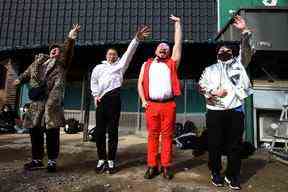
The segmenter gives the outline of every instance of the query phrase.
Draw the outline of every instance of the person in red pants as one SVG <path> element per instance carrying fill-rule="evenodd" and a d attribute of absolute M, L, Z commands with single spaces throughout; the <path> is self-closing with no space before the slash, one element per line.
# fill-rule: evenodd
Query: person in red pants
<path fill-rule="evenodd" d="M 172 51 L 172 55 L 170 57 L 170 49 L 168 44 L 164 43 L 160 43 L 157 47 L 155 53 L 156 57 L 147 60 L 142 66 L 138 81 L 138 92 L 142 102 L 142 105 L 145 109 L 146 121 L 148 133 L 148 143 L 147 158 L 148 168 L 143 178 L 150 179 L 159 174 L 159 168 L 157 156 L 158 156 L 159 140 L 161 134 L 161 170 L 165 179 L 173 179 L 173 172 L 170 167 L 171 163 L 172 149 L 172 143 L 176 112 L 176 105 L 174 99 L 177 96 L 181 95 L 180 82 L 177 75 L 177 69 L 180 63 L 182 47 L 182 32 L 180 18 L 171 15 L 170 19 L 175 22 L 175 34 L 174 39 L 175 43 Z"/>

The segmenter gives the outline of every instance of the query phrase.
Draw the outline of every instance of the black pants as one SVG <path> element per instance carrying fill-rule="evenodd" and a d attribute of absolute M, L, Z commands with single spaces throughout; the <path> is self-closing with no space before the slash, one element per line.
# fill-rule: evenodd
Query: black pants
<path fill-rule="evenodd" d="M 229 176 L 237 176 L 240 174 L 241 164 L 241 158 L 240 154 L 241 150 L 241 145 L 242 137 L 244 129 L 244 116 L 243 112 L 237 112 L 233 110 L 215 111 L 217 110 L 208 110 L 206 118 L 206 122 L 208 130 L 208 145 L 209 159 L 208 166 L 212 172 L 220 173 L 222 167 L 221 162 L 221 155 L 224 150 L 227 155 L 227 166 L 225 174 Z"/>
<path fill-rule="evenodd" d="M 54 160 L 52 159 L 57 159 L 59 154 L 60 132 L 60 128 L 55 128 L 49 129 L 34 127 L 36 128 L 32 128 L 30 133 L 32 149 L 32 159 L 35 159 L 42 160 L 44 156 L 44 133 L 46 133 L 46 147 L 48 158 L 49 159 Z"/>
<path fill-rule="evenodd" d="M 121 108 L 120 89 L 118 88 L 116 89 L 111 91 L 107 93 L 102 97 L 101 101 L 98 105 L 96 111 L 96 132 L 95 130 L 96 145 L 98 154 L 98 158 L 101 159 L 106 160 L 107 158 L 106 147 L 106 131 L 108 134 L 108 160 L 115 160 L 118 144 L 118 131 L 120 114 Z"/>

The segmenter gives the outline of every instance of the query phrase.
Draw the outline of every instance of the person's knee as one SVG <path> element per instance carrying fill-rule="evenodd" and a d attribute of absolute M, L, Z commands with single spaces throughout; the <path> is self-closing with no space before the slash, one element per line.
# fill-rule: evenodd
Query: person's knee
<path fill-rule="evenodd" d="M 165 132 L 163 132 L 161 133 L 161 137 L 164 139 L 171 139 L 172 141 L 173 137 L 173 132 L 169 131 Z"/>
<path fill-rule="evenodd" d="M 155 131 L 149 131 L 148 134 L 148 139 L 159 139 L 160 133 Z"/>
<path fill-rule="evenodd" d="M 110 142 L 113 141 L 114 142 L 118 142 L 118 132 L 113 132 L 115 133 L 110 133 L 108 134 L 108 138 Z"/>

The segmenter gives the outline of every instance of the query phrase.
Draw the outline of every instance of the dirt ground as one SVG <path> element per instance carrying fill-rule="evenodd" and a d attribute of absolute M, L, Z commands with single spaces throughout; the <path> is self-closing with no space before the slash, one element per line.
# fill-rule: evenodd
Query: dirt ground
<path fill-rule="evenodd" d="M 93 171 L 96 164 L 96 148 L 94 143 L 83 143 L 81 134 L 68 135 L 62 132 L 61 137 L 61 154 L 58 163 L 58 173 L 47 173 L 45 169 L 31 172 L 25 172 L 22 168 L 24 163 L 30 160 L 30 147 L 29 136 L 24 134 L 0 135 L 0 192 L 36 192 L 40 191 L 63 192 L 125 192 L 199 192 L 230 191 L 228 187 L 216 188 L 210 184 L 209 173 L 207 166 L 207 155 L 195 158 L 193 158 L 190 150 L 183 151 L 174 149 L 174 162 L 173 167 L 175 171 L 175 178 L 170 181 L 166 181 L 160 176 L 150 180 L 145 180 L 143 176 L 145 168 L 146 146 L 146 139 L 140 136 L 131 135 L 121 136 L 119 141 L 118 160 L 119 172 L 113 175 L 98 175 Z M 242 175 L 242 191 L 256 192 L 284 192 L 288 191 L 288 166 L 275 161 L 270 161 L 267 153 L 258 151 L 256 154 L 243 162 Z"/>

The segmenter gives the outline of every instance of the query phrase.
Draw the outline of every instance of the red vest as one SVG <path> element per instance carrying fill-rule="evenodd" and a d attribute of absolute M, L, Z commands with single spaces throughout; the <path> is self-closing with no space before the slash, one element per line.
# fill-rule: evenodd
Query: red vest
<path fill-rule="evenodd" d="M 162 62 L 164 63 L 169 67 L 171 76 L 171 84 L 173 96 L 180 96 L 181 94 L 181 90 L 180 81 L 178 77 L 177 72 L 176 61 L 175 61 L 170 58 Z M 146 62 L 145 64 L 143 78 L 143 83 L 142 83 L 144 91 L 144 95 L 146 100 L 149 100 L 149 70 L 151 65 L 153 61 L 153 58 L 149 58 Z"/>

